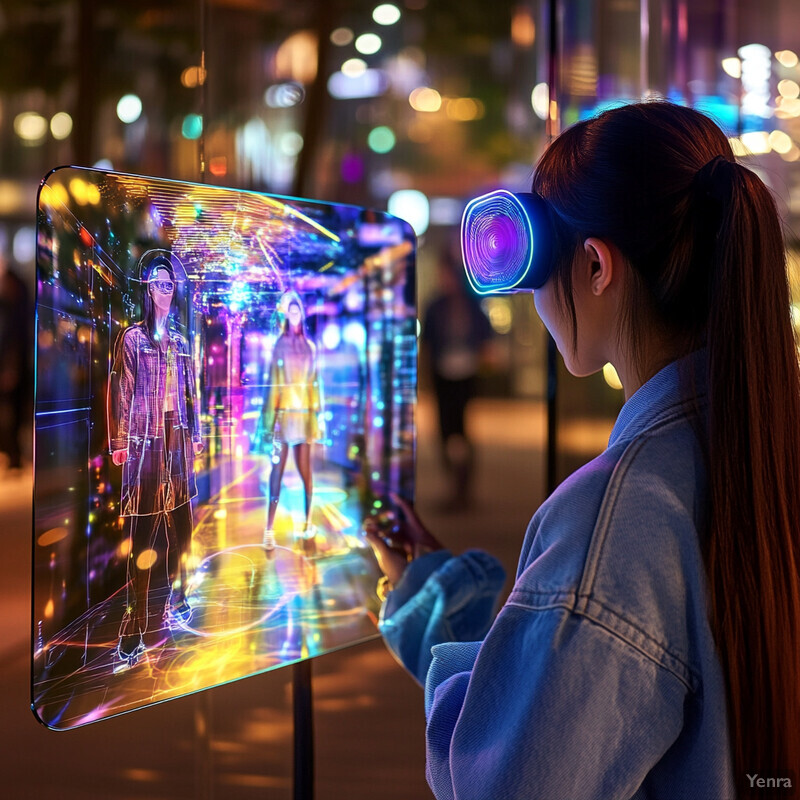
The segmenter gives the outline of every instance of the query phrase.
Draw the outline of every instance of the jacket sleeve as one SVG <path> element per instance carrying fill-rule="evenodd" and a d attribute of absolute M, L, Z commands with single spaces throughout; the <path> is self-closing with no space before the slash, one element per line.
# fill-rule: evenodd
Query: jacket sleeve
<path fill-rule="evenodd" d="M 182 360 L 185 366 L 184 371 L 185 390 L 187 421 L 193 443 L 200 443 L 202 439 L 197 398 L 195 373 L 193 360 L 190 348 L 187 341 L 181 337 L 180 344 L 181 353 L 184 357 Z"/>
<path fill-rule="evenodd" d="M 444 642 L 477 640 L 483 637 L 491 624 L 505 577 L 504 569 L 495 558 L 481 550 L 470 550 L 455 558 L 448 551 L 441 550 L 426 555 L 412 562 L 382 607 L 379 628 L 389 648 L 401 664 L 423 685 L 431 662 L 433 646 Z"/>
<path fill-rule="evenodd" d="M 683 724 L 683 703 L 688 687 L 677 677 L 630 644 L 599 625 L 570 611 L 567 604 L 540 608 L 537 600 L 513 594 L 482 642 L 441 644 L 433 648 L 433 659 L 426 679 L 427 777 L 437 800 L 536 799 L 568 798 L 575 800 L 633 797 L 645 777 L 678 736 Z"/>
<path fill-rule="evenodd" d="M 108 412 L 109 442 L 111 451 L 128 449 L 128 441 L 131 409 L 136 381 L 138 354 L 135 329 L 128 328 L 119 333 L 115 348 L 113 365 L 109 383 Z"/>

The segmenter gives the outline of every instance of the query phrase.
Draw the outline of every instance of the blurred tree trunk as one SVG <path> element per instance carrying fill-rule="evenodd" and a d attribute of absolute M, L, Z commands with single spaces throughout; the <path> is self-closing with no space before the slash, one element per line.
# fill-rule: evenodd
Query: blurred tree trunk
<path fill-rule="evenodd" d="M 338 21 L 339 7 L 337 0 L 317 0 L 315 4 L 315 12 L 318 55 L 316 76 L 308 91 L 305 102 L 306 112 L 302 130 L 303 146 L 298 157 L 292 191 L 293 195 L 303 197 L 314 193 L 315 183 L 313 170 L 319 147 L 320 140 L 326 129 L 326 116 L 328 104 L 327 80 L 328 76 L 327 68 L 331 46 L 330 36 Z"/>
<path fill-rule="evenodd" d="M 97 68 L 97 55 L 95 51 L 95 20 L 97 0 L 78 0 L 78 33 L 76 39 L 75 66 L 78 82 L 74 138 L 74 160 L 77 165 L 90 166 L 93 162 L 95 103 L 95 72 Z"/>

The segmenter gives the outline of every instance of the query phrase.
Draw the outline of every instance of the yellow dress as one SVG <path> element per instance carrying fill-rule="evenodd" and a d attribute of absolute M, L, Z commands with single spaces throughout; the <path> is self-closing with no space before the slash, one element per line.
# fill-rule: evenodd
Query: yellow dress
<path fill-rule="evenodd" d="M 269 379 L 268 393 L 262 408 L 262 419 L 263 429 L 267 435 L 271 434 L 273 440 L 287 444 L 310 443 L 320 438 L 319 415 L 321 410 L 319 381 L 317 371 L 315 346 L 304 336 L 284 333 L 278 338 L 273 353 Z"/>

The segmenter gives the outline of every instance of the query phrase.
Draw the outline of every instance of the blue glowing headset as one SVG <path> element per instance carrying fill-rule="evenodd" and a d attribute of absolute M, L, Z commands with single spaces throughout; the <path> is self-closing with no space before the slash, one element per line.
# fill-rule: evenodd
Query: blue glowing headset
<path fill-rule="evenodd" d="M 552 271 L 552 234 L 546 203 L 539 195 L 528 193 L 515 194 L 505 190 L 497 190 L 470 201 L 464 211 L 461 229 L 462 252 L 466 273 L 471 286 L 479 294 L 506 293 L 536 290 L 545 284 Z"/>

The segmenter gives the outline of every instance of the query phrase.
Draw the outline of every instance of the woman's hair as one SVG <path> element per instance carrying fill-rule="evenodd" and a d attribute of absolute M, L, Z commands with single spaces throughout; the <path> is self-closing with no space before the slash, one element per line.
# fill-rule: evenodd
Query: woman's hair
<path fill-rule="evenodd" d="M 658 101 L 617 107 L 567 129 L 541 156 L 532 186 L 550 205 L 556 247 L 555 288 L 572 324 L 573 348 L 577 347 L 578 328 L 572 296 L 572 261 L 586 237 L 601 237 L 617 246 L 630 266 L 630 279 L 617 334 L 628 346 L 642 382 L 653 375 L 645 372 L 647 333 L 655 329 L 674 350 L 672 359 L 706 346 L 708 373 L 708 408 L 703 446 L 707 453 L 710 506 L 702 544 L 708 580 L 711 623 L 726 678 L 734 771 L 742 795 L 749 789 L 744 773 L 782 773 L 800 766 L 800 374 L 797 347 L 792 330 L 784 245 L 778 212 L 770 192 L 754 172 L 737 163 L 724 133 L 706 116 L 689 108 Z"/>
<path fill-rule="evenodd" d="M 175 283 L 175 273 L 171 263 L 166 257 L 158 256 L 147 267 L 143 281 L 142 316 L 142 326 L 150 339 L 155 345 L 155 318 L 156 310 L 150 292 L 150 281 L 158 280 L 158 272 L 163 269 L 168 272 L 171 280 Z M 172 302 L 174 304 L 177 291 L 173 291 Z"/>

